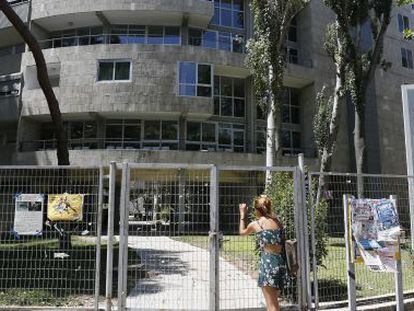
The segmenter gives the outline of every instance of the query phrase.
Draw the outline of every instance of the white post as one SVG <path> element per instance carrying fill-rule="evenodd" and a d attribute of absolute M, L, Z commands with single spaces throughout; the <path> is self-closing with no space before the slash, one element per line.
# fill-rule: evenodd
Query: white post
<path fill-rule="evenodd" d="M 352 254 L 354 251 L 352 239 L 351 216 L 351 209 L 349 203 L 349 196 L 344 194 L 343 199 L 344 214 L 345 234 L 346 255 L 347 269 L 348 296 L 348 306 L 350 311 L 356 311 L 356 292 L 355 271 L 355 265 L 352 259 L 353 255 Z"/>
<path fill-rule="evenodd" d="M 403 286 L 402 268 L 401 257 L 401 252 L 400 237 L 399 235 L 397 242 L 395 252 L 396 267 L 396 271 L 394 277 L 395 281 L 396 301 L 396 310 L 399 311 L 404 311 L 404 307 Z M 395 204 L 395 208 L 397 208 L 397 198 L 395 195 L 391 195 L 390 198 L 394 203 Z"/>
<path fill-rule="evenodd" d="M 122 168 L 121 194 L 120 207 L 120 224 L 119 233 L 120 237 L 119 242 L 119 256 L 118 279 L 118 310 L 122 311 L 126 309 L 127 283 L 128 257 L 128 218 L 129 214 L 128 210 L 129 204 L 129 170 L 128 163 L 123 163 Z"/>
<path fill-rule="evenodd" d="M 309 200 L 310 206 L 311 220 L 311 240 L 312 262 L 313 281 L 314 299 L 314 310 L 318 310 L 319 306 L 318 279 L 317 270 L 318 272 L 316 253 L 316 242 L 315 231 L 316 227 L 315 222 L 315 208 L 318 208 L 314 204 L 313 194 L 312 174 L 308 173 L 309 186 L 309 190 L 310 196 Z"/>
<path fill-rule="evenodd" d="M 102 165 L 99 169 L 99 177 L 98 200 L 98 205 L 96 218 L 97 226 L 97 230 L 96 235 L 97 233 L 96 246 L 96 260 L 95 281 L 95 296 L 94 309 L 97 310 L 99 309 L 100 284 L 100 279 L 101 257 L 101 246 L 102 224 L 103 200 L 103 169 Z"/>
<path fill-rule="evenodd" d="M 310 251 L 309 242 L 309 237 L 308 220 L 306 196 L 305 173 L 304 154 L 302 153 L 298 155 L 298 161 L 302 191 L 302 212 L 301 212 L 303 228 L 303 240 L 302 245 L 303 253 L 302 257 L 304 261 L 305 265 L 303 276 L 304 278 L 304 284 L 303 288 L 306 289 L 306 304 L 308 309 L 310 308 L 312 299 L 311 296 L 311 291 L 310 268 L 310 264 L 309 249 Z"/>
<path fill-rule="evenodd" d="M 114 226 L 114 222 L 115 196 L 116 172 L 116 165 L 115 161 L 110 163 L 109 180 L 109 187 L 108 210 L 108 218 L 107 241 L 107 254 L 106 277 L 106 311 L 111 311 L 112 307 L 112 296 L 113 268 L 113 248 Z"/>
<path fill-rule="evenodd" d="M 219 200 L 219 171 L 217 166 L 212 166 L 210 174 L 210 222 L 209 245 L 210 260 L 209 267 L 209 273 L 210 277 L 209 282 L 210 286 L 209 295 L 209 310 L 212 311 L 219 310 L 219 244 L 218 240 L 219 226 L 219 218 L 218 214 Z"/>

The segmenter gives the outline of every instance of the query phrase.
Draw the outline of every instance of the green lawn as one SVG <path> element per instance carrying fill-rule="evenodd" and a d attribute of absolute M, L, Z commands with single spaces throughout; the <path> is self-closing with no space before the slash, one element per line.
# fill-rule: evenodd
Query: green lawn
<path fill-rule="evenodd" d="M 320 301 L 338 301 L 347 299 L 345 248 L 343 239 L 337 238 L 330 238 L 328 241 L 328 255 L 323 262 L 323 267 L 319 267 L 318 272 L 318 278 Z M 253 236 L 246 237 L 236 236 L 225 236 L 221 250 L 221 256 L 232 262 L 249 274 L 256 277 L 257 261 L 257 256 L 255 252 L 255 241 Z M 358 297 L 367 297 L 393 293 L 394 291 L 394 275 L 389 273 L 377 273 L 369 271 L 363 264 L 356 264 L 357 293 Z M 414 257 L 408 252 L 403 250 L 403 267 L 404 289 L 405 291 L 414 289 Z M 208 245 L 208 238 L 203 236 L 183 236 L 175 239 L 206 249 Z"/>

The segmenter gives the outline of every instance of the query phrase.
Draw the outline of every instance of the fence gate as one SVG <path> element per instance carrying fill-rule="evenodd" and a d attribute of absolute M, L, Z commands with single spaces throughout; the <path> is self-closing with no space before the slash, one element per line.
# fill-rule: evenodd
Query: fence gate
<path fill-rule="evenodd" d="M 120 205 L 120 224 L 118 286 L 118 310 L 249 310 L 262 309 L 264 305 L 263 295 L 257 285 L 258 258 L 253 237 L 238 237 L 239 219 L 239 203 L 246 202 L 251 205 L 254 197 L 264 192 L 266 168 L 218 167 L 211 165 L 161 164 L 136 164 L 122 163 L 122 169 Z M 273 174 L 280 173 L 285 174 L 291 196 L 286 204 L 288 211 L 284 216 L 290 225 L 289 237 L 293 238 L 297 236 L 299 214 L 296 209 L 301 201 L 294 195 L 300 192 L 301 185 L 297 168 L 272 168 Z M 297 305 L 300 291 L 298 282 L 292 281 L 283 303 Z"/>

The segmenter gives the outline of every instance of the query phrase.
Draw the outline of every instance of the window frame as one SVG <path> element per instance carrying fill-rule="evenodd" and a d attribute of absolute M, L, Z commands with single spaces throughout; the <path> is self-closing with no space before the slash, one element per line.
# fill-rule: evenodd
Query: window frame
<path fill-rule="evenodd" d="M 242 119 L 246 118 L 246 90 L 246 79 L 232 77 L 216 75 L 215 74 L 213 83 L 217 77 L 219 80 L 219 86 L 218 84 L 219 91 L 219 95 L 213 94 L 213 97 L 214 101 L 217 97 L 219 101 L 218 114 L 216 114 L 216 107 L 214 107 L 214 112 L 212 113 L 216 116 L 226 117 L 230 117 Z M 222 83 L 221 85 L 222 78 L 226 78 L 231 79 L 231 91 L 232 95 L 231 96 L 223 95 L 221 93 L 221 89 Z M 232 105 L 232 114 L 230 115 L 224 115 L 221 113 L 222 111 L 221 107 L 222 99 L 225 99 L 231 99 Z M 244 89 L 243 91 L 244 93 L 244 97 L 235 96 L 235 79 L 242 80 Z M 235 108 L 235 101 L 237 100 L 243 100 L 244 104 L 244 115 L 242 116 L 236 116 L 235 113 L 236 109 Z M 214 85 L 213 93 L 216 86 Z M 214 104 L 215 106 L 215 101 Z"/>
<path fill-rule="evenodd" d="M 212 64 L 206 63 L 200 63 L 192 61 L 178 61 L 177 64 L 177 96 L 179 97 L 194 98 L 210 98 L 210 99 L 214 97 L 214 67 Z M 181 83 L 180 80 L 180 64 L 183 63 L 190 63 L 195 64 L 196 69 L 195 76 L 196 82 L 195 84 L 187 83 Z M 211 74 L 210 81 L 210 85 L 198 83 L 198 79 L 199 79 L 198 75 L 199 71 L 199 65 L 203 65 L 211 67 L 210 68 L 210 76 Z M 180 87 L 181 85 L 185 85 L 194 86 L 195 88 L 195 95 L 190 95 L 180 94 Z M 209 96 L 198 96 L 198 86 L 203 87 L 210 87 L 211 91 L 211 95 Z"/>
<path fill-rule="evenodd" d="M 208 49 L 213 49 L 221 51 L 225 51 L 234 53 L 245 54 L 246 50 L 245 43 L 245 35 L 229 31 L 222 30 L 208 29 L 201 28 L 197 27 L 190 27 L 188 31 L 193 30 L 200 31 L 201 33 L 200 41 L 200 45 L 195 45 L 191 44 L 191 40 L 190 35 L 188 36 L 187 43 L 190 46 L 196 46 Z M 211 47 L 203 45 L 204 39 L 204 33 L 207 32 L 214 32 L 216 36 L 215 45 L 215 47 Z M 230 50 L 220 48 L 220 34 L 224 34 L 229 35 L 230 39 Z M 239 37 L 241 37 L 244 43 L 242 45 L 241 51 L 236 51 L 234 48 L 234 44 L 235 40 Z"/>
<path fill-rule="evenodd" d="M 225 8 L 221 6 L 222 0 L 218 0 L 214 1 L 214 12 L 213 17 L 210 23 L 213 25 L 215 25 L 226 28 L 229 28 L 241 30 L 245 30 L 246 28 L 246 4 L 243 0 L 243 10 L 239 10 L 234 8 L 234 0 L 231 0 L 231 3 L 230 8 Z M 242 13 L 243 19 L 243 27 L 238 27 L 234 25 L 234 21 L 233 18 L 236 13 L 240 14 L 241 13 Z M 230 26 L 226 25 L 223 24 L 221 20 L 222 20 L 222 11 L 225 11 L 230 12 Z M 218 10 L 217 23 L 213 20 L 216 15 L 216 10 Z"/>
<path fill-rule="evenodd" d="M 132 71 L 133 67 L 132 63 L 132 59 L 98 59 L 97 62 L 97 68 L 96 83 L 128 83 L 132 82 Z M 117 80 L 115 79 L 116 75 L 116 64 L 119 63 L 125 63 L 128 62 L 130 66 L 129 67 L 129 76 L 127 80 Z M 112 79 L 110 80 L 101 80 L 99 79 L 100 75 L 100 64 L 102 63 L 111 63 L 113 64 L 112 75 Z"/>

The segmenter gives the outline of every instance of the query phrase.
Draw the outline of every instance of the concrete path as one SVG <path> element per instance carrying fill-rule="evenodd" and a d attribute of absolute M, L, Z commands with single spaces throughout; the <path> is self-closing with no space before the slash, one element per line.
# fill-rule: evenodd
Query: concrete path
<path fill-rule="evenodd" d="M 207 310 L 209 306 L 209 255 L 206 250 L 184 243 L 173 240 L 167 237 L 143 237 L 129 236 L 129 247 L 134 248 L 140 257 L 143 268 L 148 273 L 148 277 L 135 281 L 135 285 L 127 298 L 127 306 L 132 309 L 157 310 Z M 256 281 L 227 261 L 221 258 L 219 263 L 220 275 L 220 310 L 233 310 L 263 308 L 264 304 L 261 292 L 257 285 Z M 134 282 L 134 276 L 129 275 L 128 282 Z"/>

